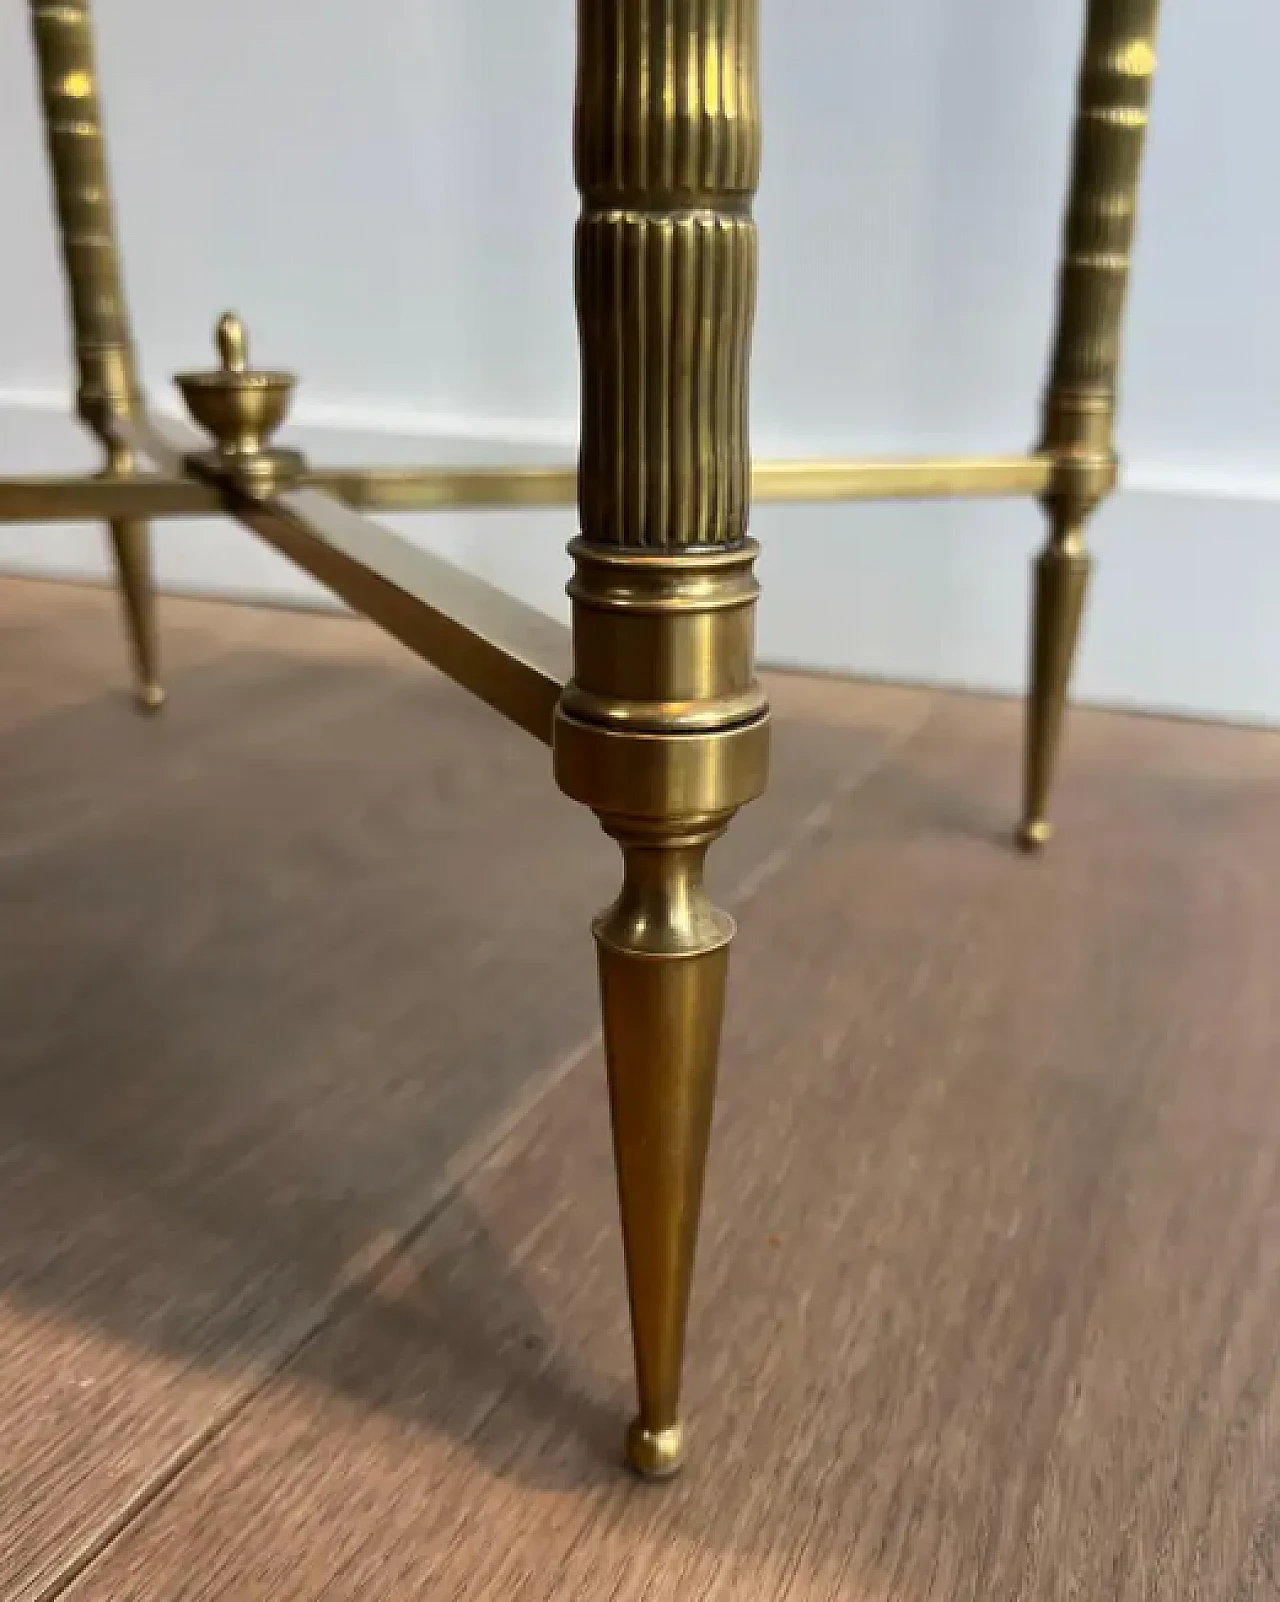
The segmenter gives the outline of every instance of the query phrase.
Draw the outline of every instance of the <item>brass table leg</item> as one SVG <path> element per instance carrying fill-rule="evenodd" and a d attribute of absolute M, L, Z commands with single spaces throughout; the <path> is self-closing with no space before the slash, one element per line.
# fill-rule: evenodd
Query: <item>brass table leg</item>
<path fill-rule="evenodd" d="M 107 526 L 118 579 L 126 631 L 131 650 L 136 705 L 143 712 L 157 712 L 164 704 L 165 692 L 158 680 L 158 657 L 154 591 L 151 568 L 151 545 L 149 524 L 139 519 L 111 520 Z M 108 474 L 126 474 L 132 472 L 132 461 L 128 452 L 113 444 L 108 446 Z"/>
<path fill-rule="evenodd" d="M 123 293 L 98 94 L 91 22 L 87 0 L 31 0 L 32 21 L 50 162 L 78 366 L 77 411 L 107 448 L 106 473 L 119 476 L 132 472 L 130 455 L 110 441 L 111 421 L 132 414 L 140 404 L 136 365 Z M 137 703 L 142 710 L 155 711 L 165 699 L 158 678 L 148 527 L 144 522 L 123 519 L 108 526 L 122 597 L 125 622 L 132 649 Z"/>
<path fill-rule="evenodd" d="M 1159 0 L 1088 0 L 1071 177 L 1065 220 L 1057 331 L 1046 394 L 1042 449 L 1054 455 L 1055 469 L 1044 501 L 1049 521 L 1049 539 L 1035 566 L 1024 805 L 1017 841 L 1026 851 L 1041 848 L 1052 835 L 1047 810 L 1091 563 L 1083 541 L 1088 518 L 1116 483 L 1117 466 L 1113 438 L 1117 375 L 1142 155 L 1155 64 L 1154 43 Z"/>
<path fill-rule="evenodd" d="M 713 1100 L 732 920 L 710 903 L 702 883 L 703 858 L 740 806 L 762 792 L 767 772 L 769 711 L 754 674 L 755 544 L 746 537 L 750 484 L 747 381 L 756 281 L 756 236 L 750 209 L 760 165 L 757 64 L 758 0 L 579 0 L 575 159 L 583 210 L 576 235 L 576 274 L 583 380 L 579 539 L 573 542 L 574 669 L 557 714 L 554 749 L 557 779 L 567 794 L 592 808 L 623 850 L 624 874 L 620 897 L 594 924 L 640 1407 L 626 1445 L 631 1466 L 650 1478 L 674 1473 L 684 1452 L 679 1405 L 684 1338 Z"/>

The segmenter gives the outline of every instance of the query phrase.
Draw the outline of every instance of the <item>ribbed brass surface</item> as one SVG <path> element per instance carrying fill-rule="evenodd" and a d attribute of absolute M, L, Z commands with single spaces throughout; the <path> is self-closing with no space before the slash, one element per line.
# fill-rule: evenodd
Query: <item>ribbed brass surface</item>
<path fill-rule="evenodd" d="M 758 0 L 580 0 L 574 156 L 583 206 L 576 236 L 576 280 L 583 374 L 579 500 L 581 537 L 573 543 L 574 669 L 559 710 L 554 748 L 558 781 L 568 794 L 594 808 L 623 851 L 624 877 L 619 899 L 595 923 L 639 1403 L 626 1448 L 633 1468 L 650 1478 L 678 1469 L 684 1449 L 680 1394 L 685 1329 L 713 1100 L 732 920 L 709 902 L 702 880 L 706 849 L 766 781 L 769 713 L 754 672 L 755 546 L 746 537 L 752 471 L 748 434 L 748 370 L 758 264 L 751 200 L 759 176 Z"/>
<path fill-rule="evenodd" d="M 88 0 L 32 0 L 31 13 L 59 233 L 67 279 L 69 305 L 79 377 L 78 402 L 81 415 L 99 433 L 109 418 L 134 408 L 139 398 L 137 370 L 122 283 L 103 130 Z"/>
<path fill-rule="evenodd" d="M 135 410 L 140 398 L 136 363 L 123 291 L 101 115 L 91 22 L 87 0 L 31 0 L 31 16 L 49 159 L 78 373 L 77 406 L 81 418 L 107 446 L 107 468 L 115 476 L 126 476 L 133 470 L 129 455 L 110 444 L 110 422 Z M 108 522 L 108 532 L 121 590 L 126 628 L 134 661 L 136 702 L 143 711 L 155 711 L 165 699 L 159 681 L 149 534 L 144 522 L 122 517 Z"/>
<path fill-rule="evenodd" d="M 1134 232 L 1141 165 L 1154 72 L 1158 0 L 1089 0 L 1080 73 L 1073 157 L 1065 220 L 1056 333 L 1046 394 L 1041 448 L 1056 464 L 1045 498 L 1050 537 L 1035 569 L 1024 805 L 1018 840 L 1025 850 L 1040 849 L 1052 835 L 1047 810 L 1091 565 L 1083 538 L 1088 517 L 1116 482 L 1117 466 L 1113 438 L 1120 346 Z"/>
<path fill-rule="evenodd" d="M 1088 0 L 1056 329 L 1039 440 L 1030 454 L 892 461 L 752 461 L 749 372 L 758 265 L 752 202 L 760 172 L 759 0 L 579 0 L 573 159 L 582 204 L 573 247 L 582 366 L 579 466 L 315 468 L 270 437 L 284 422 L 294 376 L 250 368 L 242 325 L 228 314 L 219 326 L 221 366 L 178 375 L 179 389 L 205 436 L 150 420 L 143 405 L 120 274 L 87 0 L 29 0 L 78 373 L 76 408 L 107 449 L 103 475 L 0 481 L 0 522 L 102 516 L 109 524 L 142 707 L 160 705 L 146 518 L 225 512 L 551 750 L 560 788 L 592 810 L 623 853 L 622 891 L 594 923 L 640 1408 L 626 1445 L 632 1467 L 653 1478 L 675 1472 L 686 1446 L 680 1403 L 683 1354 L 733 924 L 709 899 L 702 879 L 706 850 L 766 785 L 771 720 L 754 668 L 757 548 L 748 531 L 751 499 L 794 502 L 1022 495 L 1043 500 L 1050 536 L 1036 567 L 1022 844 L 1033 849 L 1049 839 L 1047 805 L 1089 575 L 1085 522 L 1116 481 L 1114 422 L 1121 332 L 1154 59 L 1157 0 Z M 577 501 L 579 526 L 572 544 L 572 632 L 353 511 L 569 506 Z M 156 476 L 135 471 L 139 453 L 156 464 Z"/>

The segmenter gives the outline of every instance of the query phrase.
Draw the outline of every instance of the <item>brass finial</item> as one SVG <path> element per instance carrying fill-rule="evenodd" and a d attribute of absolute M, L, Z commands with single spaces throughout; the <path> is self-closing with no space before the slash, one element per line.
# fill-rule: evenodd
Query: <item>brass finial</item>
<path fill-rule="evenodd" d="M 257 499 L 268 498 L 295 481 L 307 468 L 300 452 L 269 446 L 269 441 L 286 418 L 296 381 L 293 373 L 252 369 L 248 364 L 248 337 L 241 319 L 229 310 L 218 320 L 215 337 L 220 363 L 219 368 L 178 374 L 175 379 L 191 417 L 217 441 L 216 448 L 189 457 L 190 466 L 221 484 Z"/>
<path fill-rule="evenodd" d="M 219 320 L 216 330 L 216 339 L 222 370 L 229 373 L 242 374 L 246 372 L 248 347 L 247 334 L 242 321 L 236 313 L 228 310 Z"/>

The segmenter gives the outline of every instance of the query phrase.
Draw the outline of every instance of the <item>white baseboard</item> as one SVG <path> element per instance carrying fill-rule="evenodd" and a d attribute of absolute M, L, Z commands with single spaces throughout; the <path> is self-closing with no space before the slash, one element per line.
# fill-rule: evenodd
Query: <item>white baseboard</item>
<path fill-rule="evenodd" d="M 779 665 L 1009 692 L 1021 691 L 1025 676 L 1028 564 L 1043 535 L 1037 509 L 1021 503 L 759 507 L 753 527 L 762 544 L 761 658 Z M 1271 481 L 1191 478 L 1135 474 L 1095 520 L 1094 545 L 1099 557 L 1076 683 L 1077 696 L 1088 703 L 1280 724 L 1280 487 Z M 293 434 L 318 463 L 556 461 L 568 458 L 572 446 L 559 429 L 503 428 L 331 407 L 313 410 Z M 413 538 L 553 615 L 565 616 L 566 542 L 573 530 L 571 511 L 453 514 L 389 519 Z M 312 605 L 330 604 L 318 586 L 240 529 L 220 521 L 181 520 L 161 528 L 157 541 L 158 580 L 166 590 Z M 94 467 L 97 452 L 65 414 L 61 398 L 12 393 L 0 397 L 0 474 L 72 471 Z M 100 533 L 91 526 L 0 527 L 0 571 L 98 579 L 107 573 Z"/>

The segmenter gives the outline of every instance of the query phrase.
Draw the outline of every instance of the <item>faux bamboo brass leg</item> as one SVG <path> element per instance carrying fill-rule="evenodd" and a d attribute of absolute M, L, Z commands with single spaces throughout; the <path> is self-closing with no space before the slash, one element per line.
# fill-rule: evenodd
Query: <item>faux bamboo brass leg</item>
<path fill-rule="evenodd" d="M 132 460 L 111 441 L 112 420 L 131 415 L 140 404 L 136 367 L 123 292 L 98 93 L 91 22 L 87 0 L 31 0 L 32 20 L 50 163 L 78 367 L 77 409 L 84 422 L 103 442 L 108 454 L 107 472 L 116 477 L 132 472 Z M 154 712 L 165 699 L 158 681 L 148 530 L 146 524 L 132 520 L 110 523 L 109 530 L 134 664 L 136 700 L 141 709 Z"/>
<path fill-rule="evenodd" d="M 1017 838 L 1023 849 L 1037 850 L 1051 838 L 1048 807 L 1089 573 L 1083 533 L 1091 513 L 1115 485 L 1117 469 L 1113 440 L 1117 374 L 1142 156 L 1155 63 L 1154 46 L 1159 0 L 1088 0 L 1072 167 L 1066 214 L 1056 337 L 1046 396 L 1042 448 L 1054 456 L 1054 472 L 1044 501 L 1050 524 L 1049 540 L 1035 571 L 1024 807 Z"/>
<path fill-rule="evenodd" d="M 750 209 L 760 161 L 756 66 L 759 0 L 579 0 L 575 163 L 583 204 L 575 249 L 584 392 L 578 540 L 573 543 L 574 670 L 557 712 L 554 749 L 557 780 L 568 794 L 592 808 L 624 851 L 620 898 L 595 924 L 639 1401 L 626 1449 L 633 1468 L 651 1478 L 675 1472 L 683 1452 L 680 1396 L 683 1346 L 711 1116 L 732 921 L 712 906 L 702 886 L 702 858 L 737 809 L 764 789 L 769 712 L 754 674 L 755 544 L 746 537 L 751 471 L 747 429 L 747 374 L 755 294 L 756 240 Z"/>

